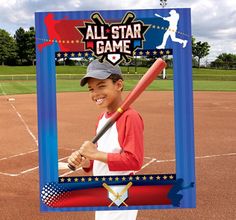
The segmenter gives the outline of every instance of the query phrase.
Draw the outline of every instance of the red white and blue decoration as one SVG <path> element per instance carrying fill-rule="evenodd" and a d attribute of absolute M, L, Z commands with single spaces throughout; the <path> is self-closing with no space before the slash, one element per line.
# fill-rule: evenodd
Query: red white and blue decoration
<path fill-rule="evenodd" d="M 191 14 L 189 8 L 166 8 L 164 9 L 129 10 L 80 11 L 46 12 L 35 12 L 35 19 L 36 32 L 37 86 L 38 124 L 39 156 L 40 188 L 40 210 L 46 212 L 96 210 L 153 209 L 192 208 L 196 206 L 196 188 L 194 184 L 195 180 L 193 116 L 193 100 L 192 87 Z M 174 110 L 176 173 L 172 174 L 157 174 L 125 176 L 58 177 L 58 144 L 57 121 L 56 86 L 56 70 L 55 63 L 56 59 L 77 58 L 84 58 L 89 59 L 95 57 L 101 60 L 106 60 L 113 64 L 124 63 L 129 64 L 130 60 L 136 57 L 145 57 L 152 59 L 169 55 L 173 57 Z"/>

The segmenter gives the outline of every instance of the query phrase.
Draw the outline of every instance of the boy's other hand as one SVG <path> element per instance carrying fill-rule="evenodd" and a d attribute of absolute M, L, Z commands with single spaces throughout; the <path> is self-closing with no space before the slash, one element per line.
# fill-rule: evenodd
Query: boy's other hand
<path fill-rule="evenodd" d="M 90 166 L 90 160 L 82 156 L 81 166 L 84 168 L 89 168 Z"/>
<path fill-rule="evenodd" d="M 94 144 L 90 141 L 85 141 L 82 145 L 79 151 L 82 156 L 83 157 L 84 157 L 90 160 L 98 160 L 102 162 L 107 163 L 107 160 L 108 154 L 104 152 L 100 151 L 97 149 L 97 145 Z"/>
<path fill-rule="evenodd" d="M 68 159 L 68 163 L 75 167 L 79 167 L 77 166 L 81 165 L 82 159 L 82 157 L 79 151 L 76 151 L 74 152 L 70 155 Z"/>

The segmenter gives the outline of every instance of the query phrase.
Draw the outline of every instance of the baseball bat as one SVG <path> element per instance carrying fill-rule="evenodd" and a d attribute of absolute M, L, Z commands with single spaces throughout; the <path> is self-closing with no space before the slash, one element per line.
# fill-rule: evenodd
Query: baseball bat
<path fill-rule="evenodd" d="M 151 83 L 162 71 L 166 66 L 166 63 L 160 58 L 158 58 L 143 76 L 138 83 L 125 99 L 123 103 L 116 111 L 107 122 L 103 127 L 96 135 L 92 140 L 92 143 L 96 143 L 103 135 L 115 122 L 122 115 L 124 111 L 126 111 L 129 107 L 139 96 Z M 68 163 L 68 167 L 72 170 L 76 169 L 73 165 L 69 164 Z"/>
<path fill-rule="evenodd" d="M 103 19 L 99 13 L 94 13 L 91 18 L 92 18 L 94 22 L 98 25 L 105 25 L 105 23 Z"/>
<path fill-rule="evenodd" d="M 155 12 L 155 16 L 162 18 L 164 18 L 162 16 L 156 13 Z"/>
<path fill-rule="evenodd" d="M 131 23 L 135 18 L 134 14 L 129 12 L 129 13 L 126 14 L 124 19 L 123 19 L 121 23 L 124 24 Z"/>

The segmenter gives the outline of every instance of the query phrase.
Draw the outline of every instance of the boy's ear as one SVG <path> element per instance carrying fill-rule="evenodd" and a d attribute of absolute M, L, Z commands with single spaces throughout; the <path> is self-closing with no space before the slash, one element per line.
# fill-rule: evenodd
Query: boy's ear
<path fill-rule="evenodd" d="M 124 81 L 121 79 L 120 79 L 116 81 L 116 83 L 118 90 L 122 91 L 124 86 Z"/>

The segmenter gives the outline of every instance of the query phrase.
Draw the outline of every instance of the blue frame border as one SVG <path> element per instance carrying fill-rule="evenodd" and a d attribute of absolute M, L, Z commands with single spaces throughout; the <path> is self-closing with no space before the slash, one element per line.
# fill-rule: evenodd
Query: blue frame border
<path fill-rule="evenodd" d="M 174 65 L 174 107 L 175 129 L 176 165 L 176 179 L 183 179 L 185 183 L 195 182 L 195 167 L 194 144 L 193 98 L 192 87 L 192 62 L 191 39 L 191 18 L 190 9 L 176 8 L 182 19 L 179 22 L 179 28 L 188 38 L 189 43 L 184 49 L 179 45 L 170 41 L 167 42 L 167 48 L 173 49 Z M 55 43 L 45 48 L 40 52 L 37 48 L 36 52 L 37 62 L 36 70 L 37 74 L 37 94 L 38 116 L 39 163 L 40 185 L 40 192 L 42 192 L 43 187 L 50 182 L 58 182 L 58 153 L 57 130 L 57 115 L 56 92 L 56 81 L 55 54 L 58 50 L 58 45 Z M 47 39 L 48 37 L 46 28 L 44 22 L 44 17 L 47 12 L 38 12 L 35 14 L 36 34 L 36 45 L 40 43 L 40 39 Z M 182 191 L 183 198 L 181 202 L 180 208 L 192 208 L 196 207 L 196 186 L 190 189 Z M 147 10 L 129 10 L 135 13 L 138 19 L 153 19 L 156 12 L 162 15 L 167 15 L 171 9 L 149 9 Z M 89 19 L 92 11 L 82 11 L 78 12 L 53 12 L 55 18 L 60 19 L 66 16 L 70 19 Z M 41 211 L 72 211 L 105 210 L 109 207 L 90 207 L 84 208 L 79 207 L 69 208 L 51 208 L 47 206 L 40 200 Z M 106 19 L 120 19 L 128 10 L 112 10 L 110 11 L 99 11 L 102 16 Z M 130 209 L 166 209 L 177 208 L 171 205 L 162 205 L 160 206 L 134 206 L 128 208 Z"/>

